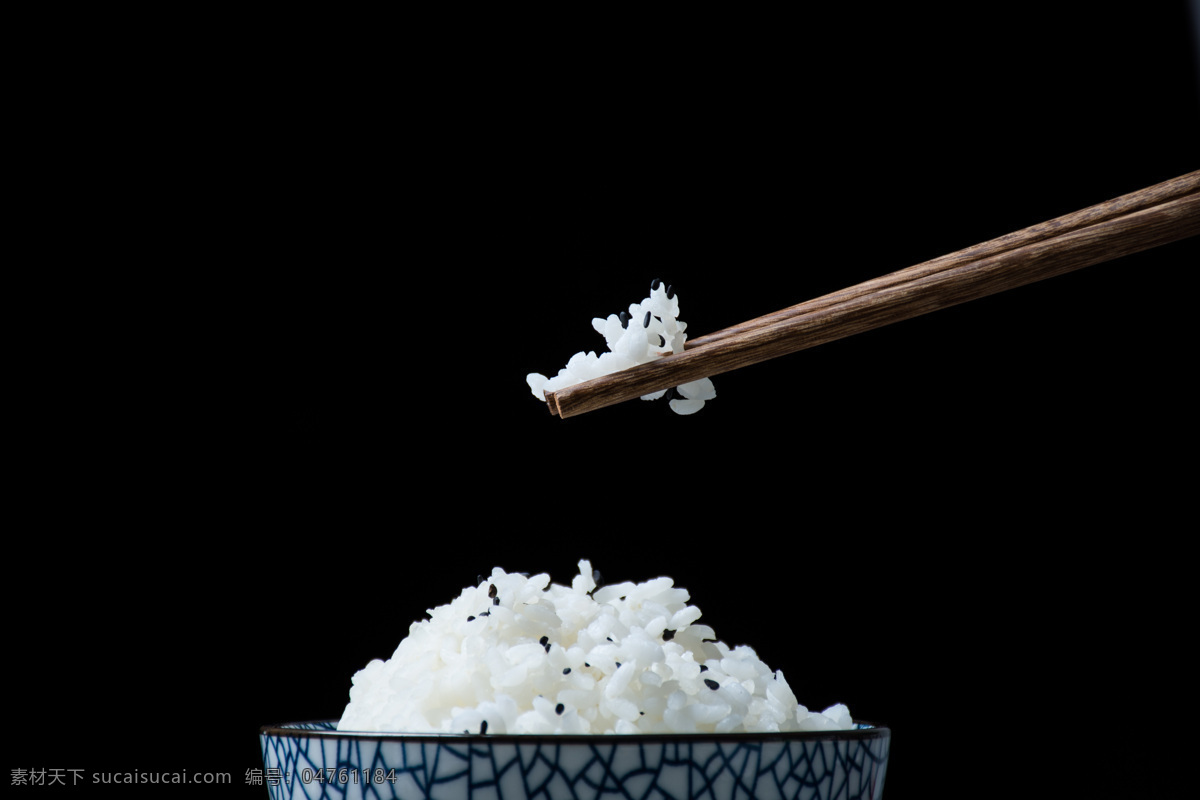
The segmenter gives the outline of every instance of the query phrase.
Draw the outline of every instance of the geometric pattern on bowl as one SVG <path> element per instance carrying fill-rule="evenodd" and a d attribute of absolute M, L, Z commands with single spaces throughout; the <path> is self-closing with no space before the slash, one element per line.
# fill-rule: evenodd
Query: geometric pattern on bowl
<path fill-rule="evenodd" d="M 542 800 L 881 800 L 890 746 L 890 730 L 861 722 L 854 730 L 783 734 L 706 734 L 572 736 L 350 733 L 336 731 L 336 720 L 263 727 L 259 734 L 272 800 Z"/>

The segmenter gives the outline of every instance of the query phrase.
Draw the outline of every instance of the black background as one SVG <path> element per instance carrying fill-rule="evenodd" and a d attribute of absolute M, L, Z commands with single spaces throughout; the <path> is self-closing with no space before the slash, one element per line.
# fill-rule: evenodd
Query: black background
<path fill-rule="evenodd" d="M 856 717 L 890 725 L 894 738 L 886 797 L 1090 796 L 1103 787 L 1155 797 L 1188 763 L 1176 728 L 1190 706 L 1181 666 L 1190 573 L 1182 554 L 1191 490 L 1193 354 L 1183 284 L 1197 264 L 1195 240 L 1130 257 L 715 378 L 718 397 L 691 418 L 640 400 L 566 421 L 551 417 L 524 385 L 526 372 L 555 373 L 574 352 L 603 346 L 589 322 L 642 299 L 655 277 L 675 285 L 691 332 L 700 335 L 1197 169 L 1200 87 L 1183 3 L 1067 14 L 849 9 L 835 14 L 669 13 L 519 19 L 259 20 L 194 39 L 172 28 L 143 49 L 112 48 L 99 71 L 75 67 L 55 76 L 71 125 L 47 126 L 52 181 L 30 206 L 40 241 L 31 291 L 13 296 L 15 380 L 8 573 L 10 722 L 20 730 L 9 767 L 232 772 L 235 794 L 266 796 L 242 782 L 259 761 L 259 725 L 340 716 L 354 670 L 393 651 L 411 623 L 495 566 L 570 580 L 583 557 L 612 581 L 674 576 L 725 642 L 752 645 L 812 709 L 844 701 Z"/>

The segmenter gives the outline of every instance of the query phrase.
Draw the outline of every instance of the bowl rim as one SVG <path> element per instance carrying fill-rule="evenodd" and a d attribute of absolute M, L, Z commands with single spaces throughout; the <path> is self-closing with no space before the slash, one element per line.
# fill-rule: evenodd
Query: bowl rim
<path fill-rule="evenodd" d="M 763 733 L 707 733 L 565 734 L 500 734 L 412 732 L 344 731 L 336 730 L 337 719 L 321 719 L 264 725 L 259 729 L 260 737 L 342 739 L 416 742 L 421 743 L 477 743 L 484 740 L 491 742 L 518 744 L 580 743 L 593 744 L 600 742 L 632 743 L 651 742 L 685 743 L 699 741 L 729 743 L 752 741 L 804 741 L 865 740 L 890 737 L 890 728 L 884 725 L 856 719 L 854 724 L 868 727 L 845 730 L 773 732 Z M 334 729 L 295 727 L 315 724 L 332 724 Z"/>

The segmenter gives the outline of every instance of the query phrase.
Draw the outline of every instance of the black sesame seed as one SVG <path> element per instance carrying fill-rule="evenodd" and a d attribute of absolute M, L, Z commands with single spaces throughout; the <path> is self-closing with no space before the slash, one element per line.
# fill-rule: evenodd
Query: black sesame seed
<path fill-rule="evenodd" d="M 544 648 L 547 653 L 550 651 L 551 647 L 550 643 L 546 643 L 545 645 L 544 643 Z"/>
<path fill-rule="evenodd" d="M 707 643 L 716 643 L 719 641 L 711 638 L 707 638 L 702 640 L 702 642 Z"/>
<path fill-rule="evenodd" d="M 673 286 L 668 285 L 666 293 L 666 298 L 670 299 L 674 297 L 674 293 Z"/>
<path fill-rule="evenodd" d="M 629 317 L 626 312 L 623 311 L 618 315 L 623 329 L 626 329 L 628 325 Z"/>
<path fill-rule="evenodd" d="M 496 606 L 500 605 L 500 598 L 498 597 L 493 597 L 493 605 Z"/>
<path fill-rule="evenodd" d="M 540 638 L 539 643 L 543 646 L 547 644 L 548 640 L 548 636 L 544 636 Z"/>
<path fill-rule="evenodd" d="M 481 721 L 480 734 L 486 734 L 488 725 L 487 720 Z"/>
<path fill-rule="evenodd" d="M 556 705 L 555 711 L 557 715 L 562 715 L 565 709 L 564 704 L 560 703 Z"/>
<path fill-rule="evenodd" d="M 679 396 L 675 386 L 671 388 L 667 389 L 664 398 L 668 400 L 674 399 Z"/>
<path fill-rule="evenodd" d="M 568 667 L 563 669 L 562 674 L 565 675 L 569 674 L 571 672 L 571 668 Z"/>
<path fill-rule="evenodd" d="M 612 642 L 613 642 L 613 639 L 610 637 L 606 637 L 607 641 Z"/>
<path fill-rule="evenodd" d="M 489 598 L 495 598 L 498 592 L 497 587 L 493 584 L 489 586 L 489 590 L 488 594 Z"/>
<path fill-rule="evenodd" d="M 472 616 L 468 616 L 467 621 L 469 622 L 474 620 L 475 618 L 475 616 L 471 615 Z"/>
<path fill-rule="evenodd" d="M 651 285 L 651 289 L 652 291 L 658 288 L 661 283 L 661 280 L 656 278 L 652 280 Z"/>
<path fill-rule="evenodd" d="M 621 662 L 615 662 L 616 668 L 618 668 L 618 670 L 621 666 Z"/>
<path fill-rule="evenodd" d="M 589 668 L 592 666 L 588 663 L 586 662 L 585 661 L 584 666 Z"/>
<path fill-rule="evenodd" d="M 643 715 L 646 713 L 643 711 L 639 711 L 639 715 Z"/>
<path fill-rule="evenodd" d="M 720 688 L 719 683 L 711 679 L 705 679 L 704 682 L 707 687 L 714 691 Z"/>
<path fill-rule="evenodd" d="M 490 611 L 483 611 L 485 612 L 480 612 L 482 613 L 478 616 L 490 616 Z"/>
<path fill-rule="evenodd" d="M 700 672 L 704 672 L 708 670 L 707 666 L 701 663 L 700 668 Z"/>
<path fill-rule="evenodd" d="M 650 321 L 652 315 L 650 311 L 647 311 L 644 317 L 643 324 L 643 328 L 648 328 Z"/>
<path fill-rule="evenodd" d="M 676 633 L 675 630 L 668 629 L 663 631 L 663 641 L 669 641 L 673 639 Z"/>
<path fill-rule="evenodd" d="M 660 347 L 664 347 L 665 345 L 665 340 L 664 336 L 660 334 L 659 338 L 660 340 Z"/>

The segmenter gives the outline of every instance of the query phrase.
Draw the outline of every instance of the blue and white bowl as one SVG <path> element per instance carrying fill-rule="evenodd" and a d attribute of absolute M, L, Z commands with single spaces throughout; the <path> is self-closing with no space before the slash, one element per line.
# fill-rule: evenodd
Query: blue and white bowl
<path fill-rule="evenodd" d="M 335 720 L 263 726 L 260 733 L 266 779 L 272 799 L 325 798 L 343 800 L 396 798 L 430 800 L 588 800 L 604 798 L 652 800 L 880 800 L 890 747 L 890 730 L 885 727 L 860 722 L 853 730 L 776 734 L 567 735 L 410 734 L 338 732 Z"/>

